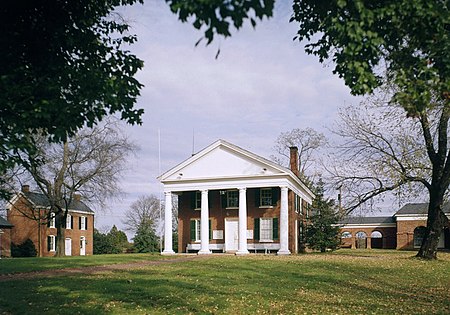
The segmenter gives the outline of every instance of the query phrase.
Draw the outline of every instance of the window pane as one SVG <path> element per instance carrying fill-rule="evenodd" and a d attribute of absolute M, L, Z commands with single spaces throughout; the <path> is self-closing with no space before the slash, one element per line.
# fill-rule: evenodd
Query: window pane
<path fill-rule="evenodd" d="M 263 218 L 261 218 L 260 221 L 260 240 L 273 240 L 273 223 L 272 218 L 267 219 Z"/>
<path fill-rule="evenodd" d="M 230 191 L 227 191 L 227 207 L 237 207 L 239 206 L 238 195 L 238 191 L 234 190 Z"/>
<path fill-rule="evenodd" d="M 201 239 L 201 222 L 200 220 L 196 220 L 196 241 L 202 240 Z"/>
<path fill-rule="evenodd" d="M 201 207 L 201 192 L 197 191 L 195 195 L 195 207 L 196 209 L 200 209 Z"/>
<path fill-rule="evenodd" d="M 265 188 L 260 190 L 260 205 L 263 206 L 271 206 L 272 204 L 272 189 L 270 188 Z"/>

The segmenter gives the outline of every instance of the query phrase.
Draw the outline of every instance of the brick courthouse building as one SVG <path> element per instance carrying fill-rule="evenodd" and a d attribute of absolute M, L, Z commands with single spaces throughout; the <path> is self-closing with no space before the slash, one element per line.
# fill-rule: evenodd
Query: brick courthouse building
<path fill-rule="evenodd" d="M 344 219 L 340 223 L 342 235 L 342 247 L 357 248 L 416 249 L 421 245 L 427 222 L 428 203 L 411 203 L 404 206 L 391 217 L 352 217 Z M 440 237 L 438 249 L 450 249 L 450 225 L 445 227 Z M 450 203 L 443 208 L 447 216 L 450 219 Z"/>
<path fill-rule="evenodd" d="M 178 199 L 178 252 L 196 252 L 207 255 L 213 251 L 246 254 L 250 252 L 275 252 L 280 255 L 286 255 L 298 252 L 302 244 L 303 229 L 308 219 L 309 211 L 314 195 L 298 176 L 298 148 L 291 148 L 290 169 L 286 168 L 223 140 L 218 140 L 212 144 L 160 176 L 159 180 L 164 184 L 165 202 L 165 238 L 163 254 L 173 254 L 172 243 L 172 196 L 176 195 Z"/>

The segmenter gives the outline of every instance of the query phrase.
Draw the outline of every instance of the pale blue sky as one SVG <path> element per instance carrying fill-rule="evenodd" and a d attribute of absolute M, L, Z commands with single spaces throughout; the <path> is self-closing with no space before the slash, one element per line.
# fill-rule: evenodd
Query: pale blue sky
<path fill-rule="evenodd" d="M 220 138 L 267 158 L 274 153 L 272 147 L 278 135 L 282 132 L 297 128 L 311 127 L 327 134 L 326 128 L 334 122 L 338 108 L 358 101 L 338 77 L 332 74 L 332 64 L 321 65 L 317 58 L 304 53 L 303 44 L 292 40 L 298 27 L 289 22 L 290 12 L 289 2 L 277 2 L 274 18 L 259 23 L 255 30 L 248 25 L 228 39 L 216 39 L 208 48 L 203 44 L 193 47 L 202 34 L 189 24 L 181 24 L 163 1 L 150 0 L 144 6 L 138 5 L 121 11 L 123 17 L 129 21 L 138 37 L 138 43 L 130 47 L 131 51 L 146 62 L 144 68 L 137 77 L 144 86 L 136 107 L 145 109 L 143 126 L 127 127 L 127 133 L 141 148 L 136 157 L 130 158 L 130 170 L 124 175 L 122 183 L 125 195 L 122 201 L 110 205 L 109 209 L 96 213 L 96 227 L 101 228 L 115 224 L 122 229 L 122 215 L 139 195 L 159 194 L 162 187 L 156 179 L 158 175 L 158 128 L 161 134 L 161 172 L 165 171 L 191 156 L 193 132 L 194 131 L 196 152 Z M 218 59 L 214 58 L 219 47 L 221 52 Z"/>

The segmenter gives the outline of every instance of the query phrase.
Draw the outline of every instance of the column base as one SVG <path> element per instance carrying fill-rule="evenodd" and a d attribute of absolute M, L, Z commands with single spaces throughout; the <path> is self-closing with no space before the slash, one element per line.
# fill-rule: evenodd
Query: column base
<path fill-rule="evenodd" d="M 196 254 L 201 255 L 208 255 L 213 253 L 209 250 L 201 250 Z"/>
<path fill-rule="evenodd" d="M 175 255 L 176 253 L 172 250 L 166 250 L 168 251 L 164 250 L 161 254 L 162 255 Z"/>
<path fill-rule="evenodd" d="M 291 255 L 291 252 L 288 250 L 279 250 L 277 253 L 277 255 Z"/>
<path fill-rule="evenodd" d="M 249 251 L 247 250 L 239 250 L 234 254 L 237 255 L 245 255 L 249 254 Z"/>

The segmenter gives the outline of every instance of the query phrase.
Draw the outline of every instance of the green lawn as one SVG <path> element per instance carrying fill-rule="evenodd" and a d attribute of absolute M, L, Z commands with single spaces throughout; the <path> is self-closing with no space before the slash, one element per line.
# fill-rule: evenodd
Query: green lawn
<path fill-rule="evenodd" d="M 110 255 L 78 256 L 70 257 L 63 257 L 59 258 L 53 257 L 31 258 L 25 258 L 3 259 L 0 260 L 0 274 L 20 273 L 23 272 L 71 268 L 75 268 L 124 263 L 136 261 L 153 260 L 157 260 L 167 258 L 167 256 L 162 256 L 158 254 L 112 254 Z"/>
<path fill-rule="evenodd" d="M 341 250 L 331 254 L 312 254 L 286 257 L 255 255 L 240 257 L 225 255 L 216 255 L 184 262 L 146 266 L 136 269 L 111 271 L 90 275 L 73 275 L 0 282 L 0 314 L 104 314 L 308 314 L 450 314 L 450 253 L 440 253 L 438 261 L 427 262 L 411 258 L 415 252 Z"/>

